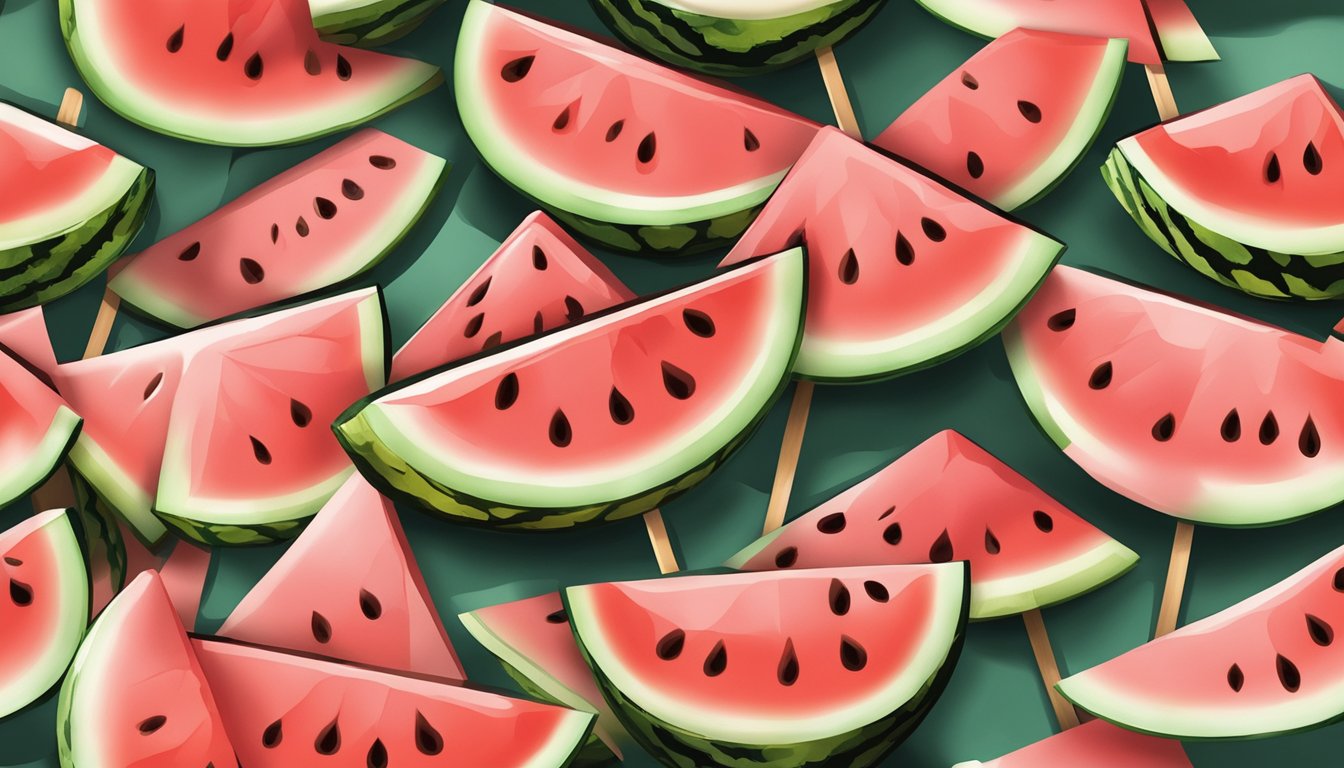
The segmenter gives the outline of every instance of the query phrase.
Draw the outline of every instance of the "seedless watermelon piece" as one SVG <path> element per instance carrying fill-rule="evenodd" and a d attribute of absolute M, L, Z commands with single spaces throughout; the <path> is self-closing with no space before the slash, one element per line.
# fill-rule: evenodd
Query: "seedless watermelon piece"
<path fill-rule="evenodd" d="M 285 554 L 242 599 L 218 632 L 225 637 L 259 644 L 312 653 L 393 670 L 425 674 L 460 681 L 465 677 L 395 512 L 390 503 L 356 473 L 332 498 Z"/>
<path fill-rule="evenodd" d="M 1329 298 L 1344 294 L 1344 223 L 1334 202 L 1344 197 L 1344 174 L 1337 172 L 1334 161 L 1344 157 L 1344 113 L 1313 75 L 1301 75 L 1214 107 L 1160 125 L 1119 141 L 1101 172 L 1120 203 L 1150 237 L 1170 253 L 1221 283 L 1256 295 L 1274 298 Z"/>
<path fill-rule="evenodd" d="M 717 275 L 710 279 L 620 308 L 389 389 L 351 407 L 336 424 L 337 434 L 366 474 L 408 500 L 461 521 L 514 528 L 557 528 L 643 514 L 699 483 L 744 441 L 782 391 L 796 351 L 801 329 L 805 281 L 802 251 L 797 248 Z"/>
<path fill-rule="evenodd" d="M 685 767 L 738 764 L 796 766 L 826 762 L 860 768 L 876 764 L 912 730 L 940 694 L 959 652 L 966 615 L 965 563 L 694 576 L 572 587 L 566 591 L 566 603 L 576 636 L 604 692 L 636 739 L 666 764 Z"/>
<path fill-rule="evenodd" d="M 0 350 L 0 508 L 26 495 L 46 481 L 70 449 L 80 429 L 81 419 L 47 384 L 40 380 L 21 362 Z"/>
<path fill-rule="evenodd" d="M 115 265 L 109 287 L 128 305 L 156 319 L 181 327 L 190 327 L 322 289 L 359 274 L 376 264 L 399 243 L 425 210 L 440 186 L 446 167 L 444 160 L 374 129 L 367 129 L 261 184 L 193 224 Z"/>
<path fill-rule="evenodd" d="M 57 362 L 41 307 L 33 307 L 26 310 L 0 315 L 0 353 L 6 353 L 49 378 L 56 368 Z"/>
<path fill-rule="evenodd" d="M 1317 342 L 1272 326 L 1072 268 L 1059 267 L 1003 336 L 1009 359 L 1023 397 L 1046 433 L 1082 468 L 1106 486 L 1156 510 L 1197 523 L 1235 526 L 1277 524 L 1301 517 L 1344 501 L 1344 445 L 1337 439 L 1344 430 L 1344 355 L 1339 341 Z"/>
<path fill-rule="evenodd" d="M 1192 768 L 1192 764 L 1179 742 L 1127 731 L 1100 720 L 1095 720 L 1067 730 L 1007 755 L 987 762 L 970 761 L 957 764 L 954 768 L 1041 768 L 1075 766 L 1090 768 Z"/>
<path fill-rule="evenodd" d="M 725 259 L 726 264 L 806 243 L 809 267 L 807 321 L 795 374 L 824 382 L 880 378 L 928 366 L 958 354 L 992 336 L 1031 295 L 1064 249 L 1062 244 L 960 194 L 830 127 L 822 130 L 758 218 Z"/>
<path fill-rule="evenodd" d="M 393 357 L 390 381 L 394 382 L 487 349 L 549 330 L 587 315 L 633 299 L 635 295 L 600 261 L 586 251 L 545 213 L 533 212 Z"/>
<path fill-rule="evenodd" d="M 74 63 L 95 95 L 124 117 L 154 130 L 183 139 L 225 145 L 252 146 L 300 142 L 363 123 L 437 87 L 443 79 L 439 68 L 428 64 L 322 42 L 313 26 L 307 0 L 60 0 L 61 28 Z"/>
<path fill-rule="evenodd" d="M 875 145 L 909 160 L 1008 211 L 1041 198 L 1073 170 L 1095 140 L 1112 107 L 1124 70 L 1127 41 L 1021 29 L 1015 29 L 989 44 L 912 105 L 874 140 Z"/>
<path fill-rule="evenodd" d="M 455 89 L 459 111 L 468 134 L 487 163 L 501 177 L 585 235 L 618 249 L 678 252 L 725 242 L 739 236 L 817 130 L 816 124 L 752 97 L 653 63 L 597 40 L 482 0 L 471 0 L 463 21 L 455 61 Z"/>
<path fill-rule="evenodd" d="M 1344 624 L 1344 612 L 1340 608 L 1344 586 L 1344 551 L 1341 547 L 1282 582 L 1216 614 L 1172 632 L 1112 660 L 1061 681 L 1059 691 L 1085 710 L 1132 730 L 1185 739 L 1233 739 L 1276 735 L 1323 726 L 1344 716 L 1344 686 L 1334 672 L 1339 653 L 1334 628 Z"/>
<path fill-rule="evenodd" d="M 207 680 L 158 573 L 149 570 L 136 578 L 99 617 L 81 646 L 60 693 L 57 734 L 62 768 L 180 768 L 184 766 L 208 766 L 232 768 L 239 766 Z"/>
<path fill-rule="evenodd" d="M 241 762 L 248 768 L 289 768 L 306 765 L 420 767 L 452 765 L 498 768 L 563 768 L 588 734 L 593 715 L 554 706 L 524 701 L 431 678 L 405 676 L 242 644 L 198 639 L 192 641 L 216 695 L 225 725 L 235 741 Z"/>
<path fill-rule="evenodd" d="M 4 583 L 4 598 L 0 600 L 0 657 L 0 719 L 33 704 L 60 680 L 79 646 L 89 619 L 89 589 L 87 573 L 77 537 L 65 510 L 53 510 L 36 515 L 0 534 L 0 578 Z"/>
<path fill-rule="evenodd" d="M 446 0 L 309 0 L 314 25 L 324 40 L 344 45 L 351 44 L 363 47 L 376 46 L 401 38 L 415 29 Z"/>
<path fill-rule="evenodd" d="M 1025 612 L 1068 600 L 1118 578 L 1137 562 L 1138 555 L 1083 520 L 978 445 L 953 430 L 934 435 L 887 467 L 754 543 L 729 561 L 730 566 L 748 571 L 969 560 L 971 567 L 970 618 L 987 619 Z"/>

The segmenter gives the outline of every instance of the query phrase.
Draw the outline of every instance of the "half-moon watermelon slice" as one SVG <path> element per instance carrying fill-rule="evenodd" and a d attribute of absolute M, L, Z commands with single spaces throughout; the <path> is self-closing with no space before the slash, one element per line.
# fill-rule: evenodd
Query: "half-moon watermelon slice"
<path fill-rule="evenodd" d="M 89 581 L 78 539 L 66 510 L 51 510 L 37 515 L 0 534 L 0 589 L 4 590 L 0 603 L 0 699 L 0 719 L 33 704 L 60 680 L 78 649 L 89 619 Z"/>
<path fill-rule="evenodd" d="M 16 359 L 32 369 L 39 378 L 50 378 L 58 365 L 45 320 L 44 313 L 41 307 L 34 307 L 16 312 L 0 315 L 0 352 Z"/>
<path fill-rule="evenodd" d="M 397 516 L 390 503 L 356 474 L 332 497 L 298 539 L 236 606 L 219 631 L 222 636 L 248 642 L 311 653 L 357 663 L 461 681 L 465 676 L 433 602 Z"/>
<path fill-rule="evenodd" d="M 958 656 L 963 635 L 968 594 L 965 563 L 954 563 L 679 577 L 568 588 L 565 599 L 576 637 L 603 690 L 632 735 L 664 764 L 684 768 L 712 765 L 841 765 L 858 768 L 874 765 L 905 738 L 940 695 Z"/>
<path fill-rule="evenodd" d="M 366 129 L 239 196 L 201 220 L 114 265 L 108 287 L 129 306 L 165 323 L 186 328 L 330 287 L 372 267 L 391 251 L 419 219 L 442 183 L 446 161 L 375 129 Z"/>
<path fill-rule="evenodd" d="M 875 145 L 913 162 L 1008 211 L 1041 198 L 1073 170 L 1096 139 L 1113 105 L 1124 72 L 1126 41 L 1016 28 L 986 46 L 911 106 L 873 141 Z"/>
<path fill-rule="evenodd" d="M 435 10 L 447 0 L 308 0 L 314 25 L 324 40 L 342 45 L 377 46 L 396 40 L 415 30 Z"/>
<path fill-rule="evenodd" d="M 1344 174 L 1337 166 L 1344 157 L 1344 113 L 1313 75 L 1301 75 L 1214 107 L 1161 124 L 1120 141 L 1101 170 L 1104 178 L 1119 202 L 1149 237 L 1173 255 L 1221 283 L 1262 297 L 1323 299 L 1344 295 L 1344 223 L 1338 202 L 1344 198 Z"/>
<path fill-rule="evenodd" d="M 661 505 L 702 481 L 745 440 L 783 390 L 801 334 L 806 272 L 801 248 L 758 260 L 666 294 L 630 303 L 557 330 L 436 371 L 378 393 L 354 406 L 335 423 L 338 436 L 366 474 L 389 492 L 461 521 L 502 527 L 548 529 L 639 515 Z"/>
<path fill-rule="evenodd" d="M 390 381 L 394 382 L 494 347 L 555 328 L 590 314 L 633 299 L 635 295 L 600 261 L 585 250 L 543 212 L 530 214 L 468 280 L 441 306 L 393 358 Z"/>
<path fill-rule="evenodd" d="M 1018 387 L 1041 427 L 1071 459 L 1104 485 L 1155 510 L 1197 523 L 1236 526 L 1284 523 L 1344 501 L 1344 348 L 1339 341 L 1317 342 L 1272 326 L 1072 268 L 1059 267 L 1003 336 Z"/>
<path fill-rule="evenodd" d="M 124 117 L 153 130 L 187 140 L 237 146 L 255 146 L 300 142 L 363 123 L 431 90 L 442 82 L 442 72 L 433 65 L 320 41 L 306 0 L 59 0 L 61 28 L 74 63 L 87 84 L 101 100 Z"/>
<path fill-rule="evenodd" d="M 988 762 L 970 761 L 956 764 L 953 768 L 1066 768 L 1070 767 L 1103 768 L 1194 768 L 1180 742 L 1132 732 L 1098 719 L 1070 729 Z"/>
<path fill-rule="evenodd" d="M 1063 506 L 988 452 L 957 432 L 948 429 L 933 436 L 887 467 L 754 543 L 727 563 L 745 571 L 968 560 L 971 566 L 970 618 L 986 619 L 1021 613 L 1071 599 L 1116 579 L 1135 565 L 1139 556 Z"/>
<path fill-rule="evenodd" d="M 81 426 L 81 419 L 47 383 L 38 378 L 28 366 L 0 350 L 0 509 L 35 490 L 50 477 L 75 441 Z"/>
<path fill-rule="evenodd" d="M 0 203 L 0 312 L 7 312 L 51 301 L 84 285 L 121 254 L 138 233 L 149 208 L 154 182 L 153 172 L 76 133 L 10 105 L 0 102 Z"/>
<path fill-rule="evenodd" d="M 1335 673 L 1341 651 L 1334 629 L 1344 625 L 1344 612 L 1340 608 L 1344 586 L 1344 549 L 1337 549 L 1284 581 L 1218 613 L 1178 629 L 1114 659 L 1064 680 L 1056 687 L 1075 704 L 1100 717 L 1133 730 L 1182 739 L 1235 739 L 1270 736 L 1322 726 L 1344 717 L 1344 685 Z"/>
<path fill-rule="evenodd" d="M 803 244 L 807 246 L 809 275 L 806 332 L 794 371 L 799 377 L 825 381 L 848 381 L 880 378 L 925 367 L 957 355 L 995 334 L 1032 294 L 1065 248 L 1061 243 L 960 194 L 929 177 L 828 127 L 822 130 L 757 219 L 725 259 L 725 264 Z"/>
<path fill-rule="evenodd" d="M 817 130 L 816 124 L 753 97 L 642 59 L 604 42 L 482 0 L 470 0 L 463 20 L 455 60 L 455 92 L 463 125 L 487 164 L 500 176 L 582 234 L 616 249 L 630 251 L 682 252 L 728 242 L 742 233 Z"/>

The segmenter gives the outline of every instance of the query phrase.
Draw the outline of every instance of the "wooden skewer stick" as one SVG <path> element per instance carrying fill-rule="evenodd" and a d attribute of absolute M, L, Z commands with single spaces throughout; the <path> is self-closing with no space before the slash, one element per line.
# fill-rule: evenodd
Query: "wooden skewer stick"
<path fill-rule="evenodd" d="M 644 519 L 652 547 L 661 573 L 666 574 L 677 572 L 680 568 L 665 525 L 660 509 L 655 509 L 644 514 Z"/>
<path fill-rule="evenodd" d="M 1145 70 L 1160 119 L 1164 121 L 1172 119 L 1180 114 L 1163 63 L 1154 64 L 1145 65 Z"/>
<path fill-rule="evenodd" d="M 88 359 L 99 356 L 104 352 L 118 313 L 120 300 L 117 294 L 108 289 L 104 293 L 100 306 L 83 355 L 84 359 Z"/>
<path fill-rule="evenodd" d="M 850 137 L 861 140 L 861 129 L 832 48 L 826 47 L 815 51 L 818 63 L 837 124 Z"/>
<path fill-rule="evenodd" d="M 1036 662 L 1049 699 L 1061 729 L 1065 730 L 1078 726 L 1080 721 L 1076 709 L 1058 691 L 1055 686 L 1060 680 L 1060 674 L 1057 663 L 1041 613 L 1039 609 L 1033 609 L 1022 614 Z"/>

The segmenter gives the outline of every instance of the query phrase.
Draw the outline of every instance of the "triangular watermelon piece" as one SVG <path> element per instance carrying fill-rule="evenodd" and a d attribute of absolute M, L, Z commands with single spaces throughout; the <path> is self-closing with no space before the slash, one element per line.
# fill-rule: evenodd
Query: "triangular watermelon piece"
<path fill-rule="evenodd" d="M 1124 730 L 1099 719 L 1075 727 L 988 762 L 970 761 L 956 764 L 953 768 L 1192 768 L 1192 764 L 1179 742 Z"/>
<path fill-rule="evenodd" d="M 439 68 L 428 64 L 323 42 L 313 27 L 308 0 L 61 0 L 61 28 L 75 65 L 97 97 L 128 119 L 171 136 L 215 144 L 254 146 L 300 142 L 363 123 L 435 88 L 443 81 Z"/>
<path fill-rule="evenodd" d="M 465 676 L 437 612 L 396 513 L 388 501 L 356 474 L 337 492 L 283 556 L 237 605 L 219 631 L 223 637 L 322 655 L 346 661 L 461 681 Z"/>
<path fill-rule="evenodd" d="M 34 371 L 18 359 L 0 350 L 0 508 L 28 494 L 47 480 L 70 449 L 80 429 L 81 419 L 54 390 L 34 375 Z"/>
<path fill-rule="evenodd" d="M 1076 515 L 984 449 L 955 431 L 947 430 L 934 435 L 885 468 L 752 544 L 729 561 L 730 566 L 746 570 L 764 570 L 967 560 L 971 565 L 971 619 L 986 619 L 1025 612 L 1068 600 L 1118 578 L 1137 563 L 1138 555 Z"/>
<path fill-rule="evenodd" d="M 55 370 L 57 361 L 46 324 L 43 309 L 39 306 L 12 313 L 0 315 L 0 353 L 6 353 L 49 377 Z"/>
<path fill-rule="evenodd" d="M 545 213 L 535 212 L 527 217 L 461 287 L 447 300 L 394 356 L 390 381 L 394 382 L 496 346 L 547 331 L 586 315 L 634 299 L 634 294 L 600 261 L 583 248 Z"/>

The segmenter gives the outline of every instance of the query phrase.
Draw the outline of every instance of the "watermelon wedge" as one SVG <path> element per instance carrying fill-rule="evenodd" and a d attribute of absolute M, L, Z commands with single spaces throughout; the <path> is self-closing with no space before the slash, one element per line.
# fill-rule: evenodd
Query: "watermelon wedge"
<path fill-rule="evenodd" d="M 749 2 L 738 0 L 589 0 L 599 17 L 627 43 L 674 65 L 715 75 L 728 76 L 762 73 L 788 66 L 810 57 L 817 49 L 837 44 L 861 28 L 882 6 L 885 0 L 769 0 Z"/>
<path fill-rule="evenodd" d="M 931 437 L 887 467 L 761 539 L 731 559 L 727 565 L 747 571 L 968 560 L 971 567 L 970 618 L 987 619 L 1022 613 L 1067 600 L 1106 584 L 1129 570 L 1139 559 L 1135 553 L 1086 522 L 988 452 L 954 430 L 946 430 Z"/>
<path fill-rule="evenodd" d="M 39 378 L 49 379 L 57 364 L 55 354 L 45 322 L 42 307 L 34 307 L 12 313 L 0 315 L 0 353 L 5 354 L 19 361 L 27 367 Z"/>
<path fill-rule="evenodd" d="M 134 239 L 147 215 L 154 185 L 153 172 L 70 130 L 0 101 L 0 177 L 5 180 L 0 192 L 0 314 L 44 303 L 74 291 L 105 269 Z"/>
<path fill-rule="evenodd" d="M 0 603 L 0 671 L 0 719 L 14 713 L 36 702 L 60 680 L 79 646 L 89 619 L 89 583 L 79 542 L 66 511 L 54 510 L 38 514 L 0 534 L 0 577 L 7 591 Z"/>
<path fill-rule="evenodd" d="M 1344 445 L 1335 440 L 1344 430 L 1344 350 L 1339 341 L 1317 342 L 1265 324 L 1076 269 L 1057 267 L 1038 295 L 1005 331 L 1004 342 L 1019 389 L 1043 430 L 1084 470 L 1113 490 L 1161 512 L 1198 523 L 1231 526 L 1255 526 L 1287 522 L 1344 501 Z"/>
<path fill-rule="evenodd" d="M 401 38 L 413 31 L 446 0 L 308 0 L 314 25 L 324 40 L 339 44 L 366 47 L 381 45 Z"/>
<path fill-rule="evenodd" d="M 1057 687 L 1069 699 L 1087 711 L 1132 730 L 1185 739 L 1234 739 L 1269 736 L 1319 727 L 1344 717 L 1344 685 L 1331 676 L 1338 652 L 1334 627 L 1341 626 L 1340 593 L 1344 591 L 1344 551 L 1341 547 L 1282 582 L 1216 614 L 1186 626 L 1112 660 L 1063 680 Z"/>
<path fill-rule="evenodd" d="M 159 574 L 149 570 L 136 578 L 99 617 L 81 646 L 60 693 L 57 730 L 61 768 L 180 768 L 184 766 L 238 767 L 238 762 L 206 679 Z"/>
<path fill-rule="evenodd" d="M 535 212 L 527 217 L 466 282 L 441 306 L 393 358 L 390 381 L 394 382 L 496 346 L 559 327 L 583 316 L 634 299 L 634 294 L 601 262 L 585 250 L 545 213 Z"/>
<path fill-rule="evenodd" d="M 1301 75 L 1220 105 L 1170 121 L 1119 141 L 1101 172 L 1118 201 L 1150 238 L 1176 257 L 1223 284 L 1261 297 L 1323 299 L 1344 295 L 1344 224 L 1336 202 L 1344 196 L 1344 177 L 1332 161 L 1344 156 L 1344 113 L 1313 75 Z"/>
<path fill-rule="evenodd" d="M 1114 103 L 1124 70 L 1127 41 L 1016 28 L 986 46 L 911 106 L 873 141 L 874 145 L 909 160 L 1008 211 L 1040 199 L 1073 170 L 1096 139 Z"/>
<path fill-rule="evenodd" d="M 1194 768 L 1179 742 L 1136 733 L 1119 728 L 1100 720 L 1094 720 L 1060 733 L 1002 757 L 987 762 L 973 761 L 959 763 L 952 768 L 1047 768 L 1053 766 L 1085 766 L 1091 768 Z"/>
<path fill-rule="evenodd" d="M 1065 248 L 1060 242 L 965 197 L 938 182 L 828 127 L 822 130 L 753 225 L 723 261 L 727 264 L 806 243 L 809 269 L 807 323 L 794 373 L 805 378 L 826 381 L 870 380 L 922 368 L 954 356 L 992 336 L 1032 294 Z"/>
<path fill-rule="evenodd" d="M 627 251 L 686 252 L 728 242 L 741 234 L 817 130 L 816 124 L 750 96 L 647 61 L 601 41 L 482 0 L 470 0 L 463 20 L 455 60 L 455 92 L 463 125 L 487 164 L 507 182 L 535 200 L 576 231 L 613 248 Z"/>
<path fill-rule="evenodd" d="M 941 693 L 959 653 L 966 615 L 965 563 L 674 577 L 657 580 L 570 587 L 565 597 L 574 632 L 604 692 L 633 736 L 665 765 L 692 768 L 709 765 L 842 765 L 853 768 L 875 765 L 916 726 Z"/>
<path fill-rule="evenodd" d="M 374 129 L 366 129 L 239 196 L 201 220 L 115 265 L 109 287 L 127 305 L 162 322 L 186 328 L 326 288 L 368 270 L 390 252 L 417 222 L 437 192 L 446 172 L 445 160 Z"/>
<path fill-rule="evenodd" d="M 783 389 L 797 349 L 802 324 L 805 272 L 801 248 L 758 260 L 681 289 L 625 305 L 561 329 L 437 371 L 383 391 L 353 406 L 336 422 L 336 433 L 365 474 L 389 492 L 460 521 L 511 528 L 550 529 L 640 515 L 698 484 L 745 440 Z"/>
<path fill-rule="evenodd" d="M 315 654 L 400 671 L 425 674 L 460 681 L 465 677 L 392 505 L 356 474 L 337 492 L 283 556 L 243 598 L 219 630 L 223 637 Z"/>
<path fill-rule="evenodd" d="M 442 72 L 433 65 L 323 42 L 317 37 L 307 0 L 59 0 L 61 30 L 76 68 L 97 97 L 128 120 L 174 137 L 213 144 L 256 146 L 301 142 L 366 122 L 435 88 L 442 82 Z"/>
<path fill-rule="evenodd" d="M 28 494 L 47 480 L 70 449 L 80 429 L 81 420 L 62 398 L 20 361 L 0 350 L 0 507 L 4 507 Z"/>
<path fill-rule="evenodd" d="M 1147 65 L 1159 64 L 1163 61 L 1205 61 L 1218 59 L 1218 55 L 1184 0 L 976 0 L 917 0 L 922 6 L 947 23 L 984 37 L 995 38 L 1019 27 L 1129 40 L 1129 61 Z"/>
<path fill-rule="evenodd" d="M 248 768 L 294 768 L 298 766 L 395 766 L 413 768 L 450 765 L 489 768 L 563 768 L 589 732 L 593 715 L 544 704 L 524 701 L 431 678 L 413 677 L 235 643 L 196 639 L 192 642 L 216 696 L 225 726 L 236 742 L 240 762 Z"/>

